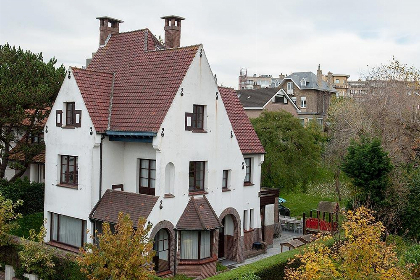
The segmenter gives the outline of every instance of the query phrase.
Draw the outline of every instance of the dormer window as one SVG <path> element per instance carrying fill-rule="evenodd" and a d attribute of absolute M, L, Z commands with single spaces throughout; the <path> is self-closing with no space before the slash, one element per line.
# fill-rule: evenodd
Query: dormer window
<path fill-rule="evenodd" d="M 300 83 L 302 87 L 306 86 L 306 79 L 304 78 L 302 78 L 300 82 Z"/>

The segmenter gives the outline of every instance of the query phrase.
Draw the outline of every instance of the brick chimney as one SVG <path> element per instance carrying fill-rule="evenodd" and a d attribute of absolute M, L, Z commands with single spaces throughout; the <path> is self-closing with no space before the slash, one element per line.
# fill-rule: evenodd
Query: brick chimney
<path fill-rule="evenodd" d="M 322 86 L 323 77 L 322 76 L 322 71 L 320 67 L 320 63 L 318 66 L 317 75 L 317 79 L 318 87 L 321 88 Z"/>
<path fill-rule="evenodd" d="M 100 20 L 100 35 L 99 46 L 104 46 L 109 35 L 114 34 L 118 34 L 119 32 L 119 24 L 124 22 L 121 20 L 115 19 L 110 17 L 105 16 L 95 18 Z"/>
<path fill-rule="evenodd" d="M 164 26 L 165 34 L 165 44 L 166 48 L 178 48 L 180 47 L 181 27 L 181 21 L 185 19 L 185 18 L 173 15 L 169 15 L 171 16 L 165 16 L 160 18 L 165 20 L 165 28 Z"/>

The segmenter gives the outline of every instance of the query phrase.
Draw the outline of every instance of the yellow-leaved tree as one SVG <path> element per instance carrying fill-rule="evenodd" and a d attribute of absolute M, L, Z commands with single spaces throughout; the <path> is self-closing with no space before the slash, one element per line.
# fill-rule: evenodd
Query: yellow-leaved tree
<path fill-rule="evenodd" d="M 325 242 L 317 242 L 306 248 L 302 254 L 297 256 L 300 260 L 302 265 L 295 269 L 286 269 L 286 275 L 287 279 L 292 280 L 333 279 L 379 279 L 409 279 L 407 268 L 399 265 L 397 257 L 393 246 L 388 246 L 381 240 L 381 236 L 384 230 L 382 223 L 375 221 L 371 211 L 364 207 L 360 207 L 354 211 L 348 211 L 346 214 L 346 220 L 343 224 L 343 228 L 345 233 L 345 239 L 342 241 L 336 241 L 332 247 L 327 246 Z M 331 235 L 323 238 L 325 240 L 332 239 Z"/>
<path fill-rule="evenodd" d="M 81 250 L 81 254 L 77 258 L 77 262 L 81 267 L 81 271 L 91 280 L 114 279 L 124 280 L 139 279 L 147 279 L 154 274 L 153 266 L 153 257 L 155 253 L 153 250 L 153 242 L 149 239 L 148 234 L 151 228 L 151 224 L 146 224 L 146 219 L 140 218 L 136 228 L 133 227 L 133 223 L 128 214 L 119 213 L 118 222 L 115 226 L 115 231 L 112 233 L 109 223 L 103 223 L 102 232 L 97 234 L 97 244 L 87 244 Z"/>
<path fill-rule="evenodd" d="M 19 200 L 15 203 L 11 200 L 5 198 L 0 192 L 0 246 L 6 245 L 10 242 L 10 238 L 8 234 L 11 230 L 17 227 L 17 224 L 13 222 L 17 219 L 21 217 L 21 214 L 15 213 L 15 209 L 21 205 L 22 205 L 23 201 Z"/>

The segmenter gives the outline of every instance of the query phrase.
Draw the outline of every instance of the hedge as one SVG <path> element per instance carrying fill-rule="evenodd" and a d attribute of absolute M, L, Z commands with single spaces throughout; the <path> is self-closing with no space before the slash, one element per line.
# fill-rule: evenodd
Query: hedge
<path fill-rule="evenodd" d="M 288 265 L 289 260 L 293 259 L 295 255 L 301 252 L 301 249 L 295 249 L 273 256 L 269 257 L 259 261 L 246 265 L 241 266 L 238 268 L 219 274 L 207 279 L 216 280 L 233 280 L 238 279 L 242 275 L 249 272 L 253 273 L 261 278 L 261 280 L 276 279 L 284 279 L 284 271 L 286 267 L 297 267 L 299 266 L 298 262 L 294 262 L 292 265 Z"/>
<path fill-rule="evenodd" d="M 16 213 L 20 213 L 24 215 L 32 214 L 38 212 L 43 212 L 44 208 L 44 192 L 45 188 L 44 183 L 31 183 L 26 176 L 23 180 L 19 178 L 13 182 L 9 182 L 3 179 L 0 180 L 0 191 L 5 198 L 10 199 L 14 202 L 18 200 L 23 200 L 23 204 L 15 210 Z"/>

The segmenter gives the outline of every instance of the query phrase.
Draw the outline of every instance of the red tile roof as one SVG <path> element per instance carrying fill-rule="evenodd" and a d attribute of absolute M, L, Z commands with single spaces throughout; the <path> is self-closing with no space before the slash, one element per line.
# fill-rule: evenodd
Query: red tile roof
<path fill-rule="evenodd" d="M 99 132 L 104 132 L 107 130 L 108 124 L 109 107 L 112 88 L 113 75 L 109 73 L 100 72 L 76 68 L 72 68 L 72 71 L 85 103 L 95 128 Z"/>
<path fill-rule="evenodd" d="M 99 49 L 88 66 L 89 70 L 111 73 L 115 73 L 113 93 L 110 130 L 118 131 L 157 132 L 190 65 L 197 52 L 199 46 L 194 46 L 164 50 L 156 50 L 161 45 L 148 29 L 134 31 L 112 35 L 107 44 Z M 81 79 L 75 75 L 79 87 L 90 89 L 88 77 Z M 105 122 L 103 113 L 98 112 L 100 126 Z M 106 101 L 96 97 L 91 98 L 96 102 L 100 99 L 105 105 Z M 97 110 L 93 108 L 89 110 L 90 115 L 93 110 Z M 147 44 L 147 50 L 144 49 Z"/>
<path fill-rule="evenodd" d="M 238 98 L 234 89 L 229 88 L 219 87 L 219 90 L 224 104 L 227 111 L 228 116 L 233 128 L 234 133 L 243 154 L 257 154 L 266 153 L 252 125 L 243 108 L 241 103 Z"/>
<path fill-rule="evenodd" d="M 89 218 L 93 220 L 104 221 L 116 224 L 118 220 L 119 211 L 125 214 L 129 214 L 131 219 L 135 225 L 140 217 L 147 219 L 159 197 L 147 195 L 128 192 L 118 191 L 108 189 L 92 210 Z"/>
<path fill-rule="evenodd" d="M 177 229 L 198 230 L 206 230 L 218 228 L 222 226 L 218 218 L 206 197 L 194 199 L 194 197 L 191 197 L 190 200 L 185 209 L 176 226 Z"/>

